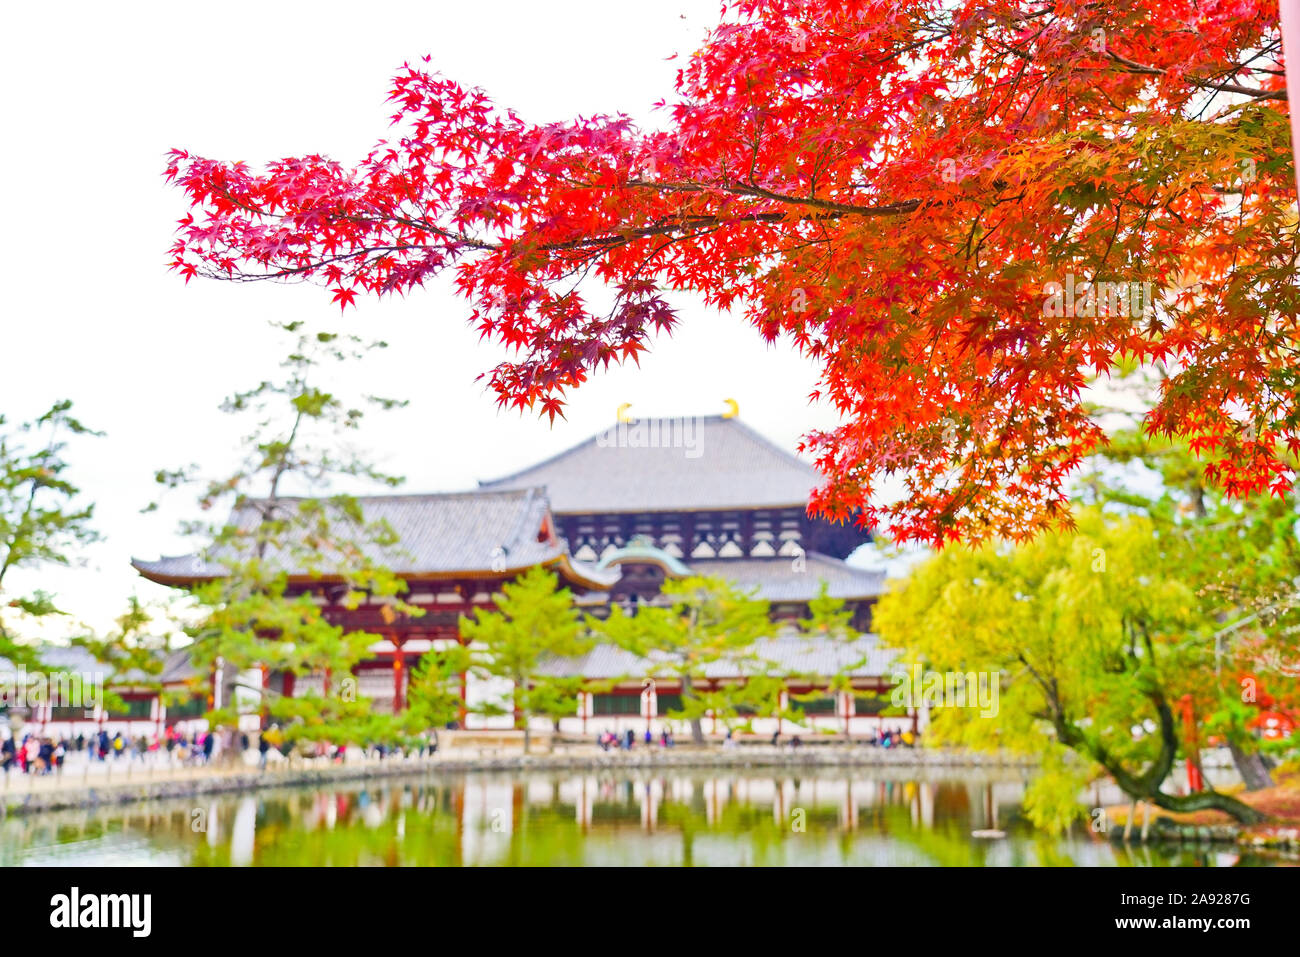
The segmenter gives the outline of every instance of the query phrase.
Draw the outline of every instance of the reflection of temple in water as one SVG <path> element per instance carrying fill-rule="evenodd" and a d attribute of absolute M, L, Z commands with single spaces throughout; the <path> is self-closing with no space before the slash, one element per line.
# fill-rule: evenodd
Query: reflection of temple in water
<path fill-rule="evenodd" d="M 160 863 L 165 864 L 351 866 L 573 864 L 1036 864 L 1040 838 L 1027 838 L 1017 816 L 1025 785 L 1017 773 L 927 773 L 904 769 L 851 774 L 783 769 L 770 773 L 574 773 L 517 777 L 474 774 L 417 783 L 293 790 L 7 818 L 0 825 L 0 864 Z M 1116 848 L 1080 827 L 1068 844 L 1068 859 L 1083 863 L 1162 863 L 1164 852 L 1191 855 L 1184 863 L 1233 863 L 1235 852 Z M 1009 830 L 1011 839 L 989 842 L 973 840 L 970 832 L 995 828 Z"/>

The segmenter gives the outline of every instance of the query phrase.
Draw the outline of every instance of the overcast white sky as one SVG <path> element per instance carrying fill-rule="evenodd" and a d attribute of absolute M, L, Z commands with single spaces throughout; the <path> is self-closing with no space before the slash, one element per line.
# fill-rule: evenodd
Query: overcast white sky
<path fill-rule="evenodd" d="M 0 73 L 7 147 L 0 154 L 4 220 L 0 241 L 4 301 L 0 332 L 0 410 L 13 421 L 36 415 L 57 398 L 71 397 L 84 421 L 108 435 L 75 446 L 75 478 L 96 503 L 104 542 L 89 549 L 82 569 L 45 571 L 12 583 L 53 589 L 76 618 L 104 628 L 133 591 L 148 599 L 163 592 L 135 576 L 128 559 L 189 550 L 174 529 L 193 500 L 175 494 L 164 511 L 145 518 L 137 513 L 154 496 L 153 471 L 195 461 L 217 470 L 232 460 L 239 425 L 217 410 L 221 398 L 268 375 L 284 350 L 266 320 L 296 318 L 339 324 L 327 293 L 316 287 L 180 282 L 164 268 L 174 222 L 185 210 L 181 195 L 163 183 L 164 152 L 173 146 L 254 165 L 281 156 L 320 151 L 350 165 L 387 131 L 389 78 L 402 61 L 432 54 L 433 67 L 538 121 L 619 110 L 652 125 L 652 103 L 670 94 L 677 63 L 666 58 L 693 50 L 719 13 L 716 0 L 637 4 L 594 0 L 338 3 L 224 1 L 218 5 L 69 3 L 11 5 L 0 41 Z M 498 360 L 465 324 L 468 309 L 443 286 L 398 301 L 364 301 L 348 322 L 391 343 L 389 352 L 351 372 L 347 388 L 410 398 L 408 410 L 372 416 L 362 438 L 387 469 L 407 476 L 407 491 L 452 490 L 515 470 L 572 445 L 611 423 L 620 402 L 631 402 L 633 415 L 713 414 L 734 397 L 745 421 L 791 450 L 804 430 L 834 421 L 827 410 L 808 407 L 816 371 L 787 348 L 769 348 L 741 321 L 685 304 L 682 327 L 641 365 L 604 374 L 573 395 L 567 421 L 551 427 L 534 417 L 500 412 L 475 378 Z"/>

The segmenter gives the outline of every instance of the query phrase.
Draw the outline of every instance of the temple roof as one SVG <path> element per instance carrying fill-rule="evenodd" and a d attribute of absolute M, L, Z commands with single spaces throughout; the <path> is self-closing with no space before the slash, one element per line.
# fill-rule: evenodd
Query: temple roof
<path fill-rule="evenodd" d="M 721 679 L 752 675 L 829 677 L 843 669 L 851 677 L 878 677 L 890 674 L 899 653 L 896 649 L 881 647 L 874 635 L 865 635 L 851 643 L 788 631 L 768 639 L 761 640 L 752 647 L 758 660 L 718 660 L 705 666 L 704 677 Z M 623 678 L 631 680 L 651 676 L 666 678 L 676 676 L 665 656 L 653 655 L 643 658 L 614 645 L 600 644 L 583 655 L 571 658 L 553 658 L 541 663 L 541 674 L 556 677 L 581 676 L 594 679 Z"/>
<path fill-rule="evenodd" d="M 367 546 L 370 557 L 405 578 L 501 575 L 507 577 L 536 564 L 555 567 L 566 578 L 594 587 L 607 587 L 619 578 L 616 570 L 603 571 L 569 557 L 562 541 L 553 534 L 542 535 L 551 508 L 545 489 L 529 488 L 442 493 L 363 496 L 357 499 L 367 522 L 386 521 L 400 539 L 394 547 Z M 134 559 L 132 563 L 146 578 L 165 584 L 178 584 L 221 576 L 224 568 L 194 555 L 166 556 L 154 561 Z M 231 523 L 242 529 L 252 529 L 261 515 L 251 504 L 231 515 Z M 303 569 L 290 569 L 290 576 L 306 575 Z"/>
<path fill-rule="evenodd" d="M 485 490 L 545 486 L 556 514 L 744 509 L 806 506 L 812 490 L 822 482 L 814 468 L 734 418 L 718 416 L 645 419 L 618 424 L 568 450 L 520 472 L 479 483 Z"/>

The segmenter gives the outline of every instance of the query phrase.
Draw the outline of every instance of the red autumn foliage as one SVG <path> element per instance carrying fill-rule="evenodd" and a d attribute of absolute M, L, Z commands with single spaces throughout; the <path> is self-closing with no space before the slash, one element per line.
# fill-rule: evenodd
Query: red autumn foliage
<path fill-rule="evenodd" d="M 171 265 L 187 278 L 314 280 L 344 309 L 360 294 L 402 293 L 449 269 L 482 335 L 518 349 L 518 358 L 489 372 L 499 403 L 558 415 L 565 394 L 596 370 L 638 355 L 679 320 L 670 295 L 689 290 L 719 309 L 736 309 L 770 342 L 782 337 L 823 366 L 820 393 L 841 413 L 842 426 L 805 437 L 827 479 L 813 503 L 823 514 L 887 525 L 895 537 L 939 543 L 998 534 L 1020 539 L 1069 520 L 1069 477 L 1106 439 L 1080 395 L 1089 380 L 1133 359 L 1163 371 L 1163 392 L 1146 425 L 1154 432 L 1186 437 L 1205 458 L 1208 476 L 1236 495 L 1289 488 L 1297 449 L 1296 210 L 1276 3 L 1247 0 L 1156 0 L 1152 2 L 739 0 L 680 72 L 663 131 L 641 131 L 626 116 L 597 116 L 538 126 L 421 65 L 403 67 L 391 87 L 393 133 L 353 168 L 318 155 L 278 160 L 260 170 L 174 151 L 167 170 L 193 208 L 181 222 Z M 1053 305 L 1054 282 L 1084 291 L 1096 280 L 1123 284 L 1111 305 Z M 888 507 L 872 499 L 882 476 L 902 475 L 908 495 Z M 614 301 L 610 309 L 592 306 L 594 285 Z"/>

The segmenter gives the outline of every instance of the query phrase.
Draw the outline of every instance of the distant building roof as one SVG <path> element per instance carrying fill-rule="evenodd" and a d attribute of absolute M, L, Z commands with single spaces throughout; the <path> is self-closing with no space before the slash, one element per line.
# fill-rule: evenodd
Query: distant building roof
<path fill-rule="evenodd" d="M 189 649 L 181 648 L 168 654 L 160 679 L 163 684 L 177 684 L 192 681 L 199 677 L 199 673 L 193 664 Z M 227 673 L 232 676 L 237 673 L 236 669 L 228 668 Z"/>
<path fill-rule="evenodd" d="M 705 665 L 704 677 L 718 679 L 737 678 L 757 674 L 786 677 L 827 678 L 843 670 L 849 677 L 880 677 L 891 673 L 899 652 L 894 649 L 881 647 L 875 635 L 865 635 L 850 643 L 788 631 L 769 639 L 759 641 L 753 647 L 754 658 L 723 659 Z M 542 675 L 554 677 L 583 677 L 593 679 L 660 677 L 665 678 L 673 675 L 666 656 L 653 654 L 643 658 L 616 646 L 601 643 L 583 655 L 572 658 L 553 658 L 543 662 L 539 670 Z"/>
<path fill-rule="evenodd" d="M 40 659 L 41 668 L 27 668 L 29 673 L 40 671 L 64 671 L 90 673 L 108 673 L 111 669 L 96 660 L 86 648 L 80 646 L 40 645 L 30 649 Z M 0 658 L 0 676 L 8 677 L 17 674 L 17 669 L 10 659 Z"/>
<path fill-rule="evenodd" d="M 446 577 L 457 575 L 510 574 L 538 564 L 560 567 L 565 576 L 593 587 L 607 587 L 618 579 L 618 571 L 603 571 L 569 557 L 561 540 L 553 534 L 542 535 L 551 506 L 544 489 L 529 488 L 442 493 L 364 496 L 357 499 L 367 522 L 386 521 L 400 539 L 394 547 L 369 546 L 370 557 L 405 578 Z M 225 571 L 219 563 L 206 563 L 198 555 L 167 556 L 155 561 L 134 559 L 132 563 L 145 577 L 166 585 L 219 577 Z M 251 505 L 237 511 L 230 520 L 239 528 L 250 531 L 260 519 L 259 511 Z M 307 574 L 305 569 L 291 569 L 290 574 Z"/>
<path fill-rule="evenodd" d="M 500 478 L 479 483 L 486 490 L 546 486 L 555 512 L 565 514 L 788 507 L 806 507 L 811 491 L 822 482 L 814 468 L 734 418 L 708 416 L 644 419 L 618 424 L 570 449 L 525 470 Z"/>
<path fill-rule="evenodd" d="M 157 675 L 149 675 L 139 669 L 131 669 L 119 674 L 113 666 L 96 660 L 88 649 L 81 646 L 41 645 L 33 648 L 40 661 L 40 668 L 28 668 L 28 674 L 60 672 L 70 672 L 103 676 L 104 681 L 119 685 L 163 683 L 167 685 L 184 683 L 197 677 L 198 673 L 193 666 L 188 649 L 182 648 L 166 653 L 161 672 Z M 13 677 L 18 671 L 10 660 L 0 657 L 0 677 Z"/>

